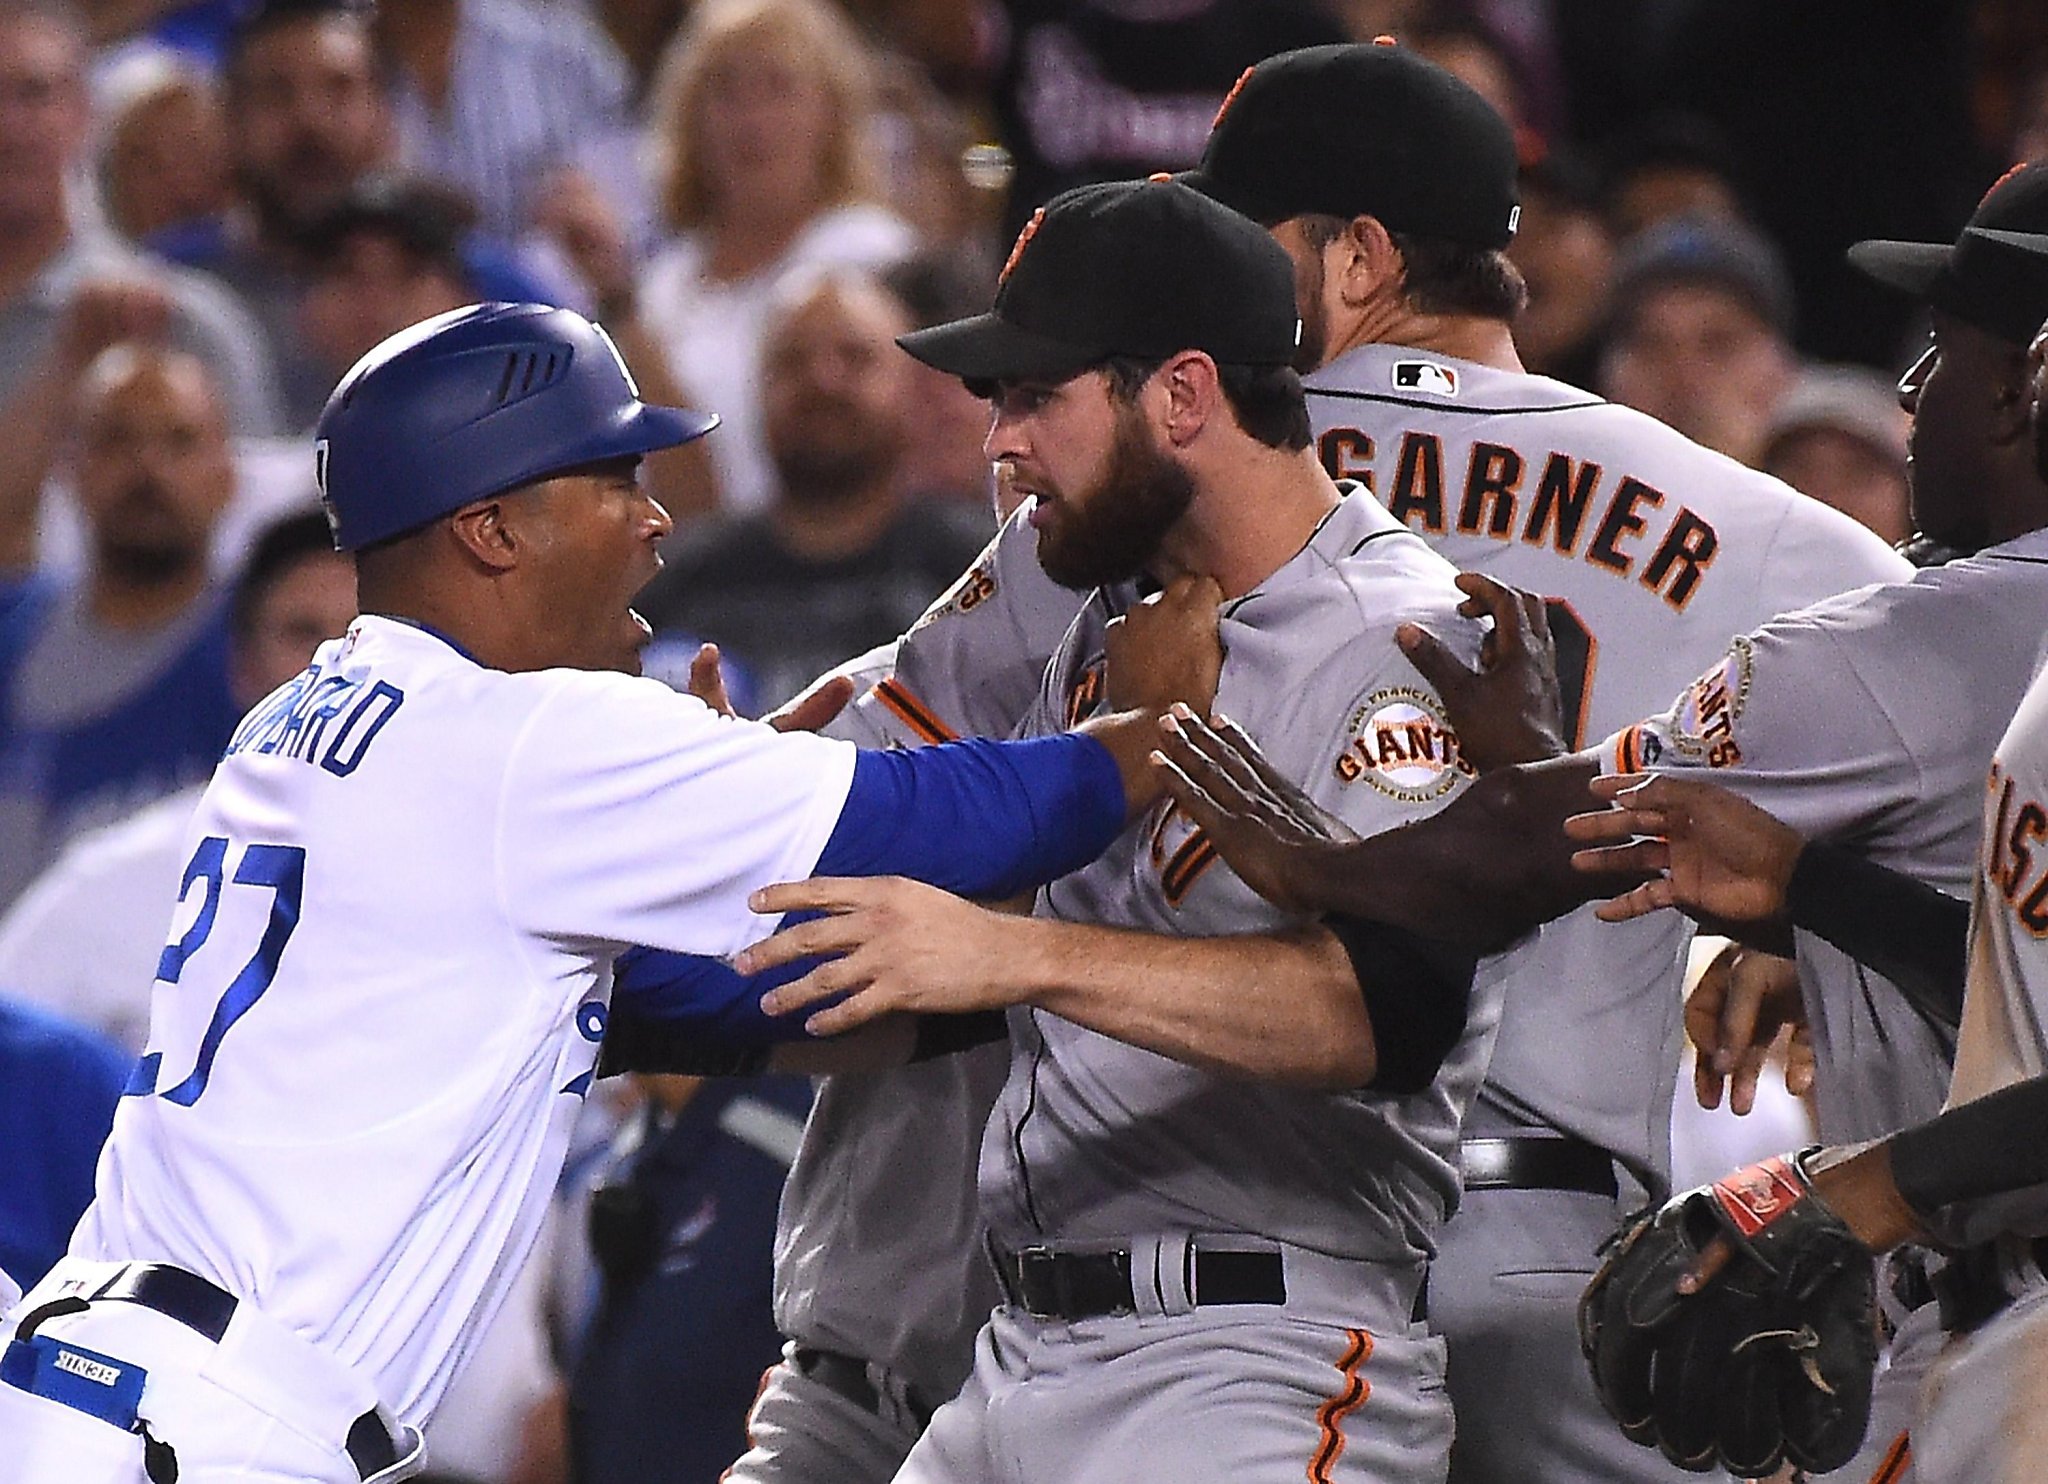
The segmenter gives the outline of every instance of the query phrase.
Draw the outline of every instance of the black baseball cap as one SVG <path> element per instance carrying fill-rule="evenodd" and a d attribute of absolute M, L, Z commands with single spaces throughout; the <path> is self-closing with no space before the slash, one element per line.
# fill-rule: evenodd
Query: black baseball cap
<path fill-rule="evenodd" d="M 1390 230 L 1442 238 L 1484 248 L 1503 248 L 1511 240 L 1519 218 L 1517 146 L 1511 126 L 1480 94 L 1444 69 L 1384 39 L 1376 43 L 1321 46 L 1279 54 L 1247 70 L 1220 109 L 1199 165 L 1178 179 L 1267 226 L 1300 214 L 1372 215 Z"/>
<path fill-rule="evenodd" d="M 1850 247 L 1847 260 L 1871 278 L 1912 295 L 2006 342 L 2026 346 L 2048 317 L 2048 260 L 2009 239 L 2008 234 L 2048 234 L 2048 163 L 2016 166 L 1990 188 L 1954 244 L 1869 240 Z"/>
<path fill-rule="evenodd" d="M 1220 364 L 1287 366 L 1296 353 L 1300 333 L 1289 257 L 1261 227 L 1185 186 L 1157 176 L 1148 181 L 1095 184 L 1064 192 L 1038 210 L 1023 229 L 1003 270 L 990 312 L 902 335 L 897 342 L 916 359 L 974 384 L 1008 380 L 1063 381 L 1115 356 L 1162 358 L 1190 349 L 1205 352 Z"/>

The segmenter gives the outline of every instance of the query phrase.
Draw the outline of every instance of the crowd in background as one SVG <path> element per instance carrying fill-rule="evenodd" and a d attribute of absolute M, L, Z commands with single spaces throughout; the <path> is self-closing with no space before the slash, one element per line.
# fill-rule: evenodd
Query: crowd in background
<path fill-rule="evenodd" d="M 386 0 L 0 0 L 0 1149 L 0 1266 L 27 1284 L 60 1253 L 146 1019 L 186 815 L 237 719 L 353 615 L 353 572 L 327 545 L 309 429 L 338 377 L 373 344 L 428 316 L 479 299 L 537 299 L 574 305 L 603 322 L 649 398 L 717 410 L 722 428 L 642 471 L 679 523 L 664 573 L 645 594 L 650 672 L 679 683 L 700 640 L 718 643 L 739 709 L 764 712 L 830 666 L 899 634 L 969 562 L 1005 505 L 981 451 L 984 405 L 896 349 L 898 334 L 987 307 L 1007 245 L 1033 206 L 1067 185 L 1191 166 L 1228 87 L 1252 61 L 1297 46 L 1391 34 L 1470 81 L 1515 125 L 1523 156 L 1521 227 L 1509 253 L 1531 287 L 1515 336 L 1527 366 L 1641 409 L 1901 541 L 1910 535 L 1897 374 L 1918 355 L 1925 327 L 1841 262 L 1858 238 L 1946 241 L 2005 168 L 2048 155 L 2048 13 L 2027 0 L 1917 4 L 1724 0 Z M 435 1432 L 437 1469 L 482 1482 L 615 1477 L 600 1441 L 623 1427 L 667 1429 L 710 1479 L 736 1454 L 752 1379 L 777 1353 L 767 1309 L 773 1202 L 803 1117 L 801 1084 L 702 1088 L 679 1078 L 603 1104 L 565 1185 L 556 1235 Z"/>

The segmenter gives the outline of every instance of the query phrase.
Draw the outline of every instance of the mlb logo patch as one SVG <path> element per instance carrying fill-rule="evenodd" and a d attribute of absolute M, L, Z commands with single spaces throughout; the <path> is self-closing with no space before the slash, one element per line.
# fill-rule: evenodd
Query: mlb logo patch
<path fill-rule="evenodd" d="M 1427 361 L 1400 361 L 1392 369 L 1392 382 L 1394 389 L 1446 397 L 1458 396 L 1459 383 L 1458 372 L 1453 368 Z"/>

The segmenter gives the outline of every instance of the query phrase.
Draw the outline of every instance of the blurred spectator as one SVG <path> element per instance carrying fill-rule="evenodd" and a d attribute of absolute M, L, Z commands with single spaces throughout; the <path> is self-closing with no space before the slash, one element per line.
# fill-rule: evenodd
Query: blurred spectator
<path fill-rule="evenodd" d="M 360 177 L 390 162 L 394 136 L 363 10 L 345 0 L 261 0 L 233 31 L 224 69 L 226 107 L 237 202 L 206 231 L 184 231 L 151 244 L 178 261 L 205 270 L 234 291 L 262 323 L 280 374 L 288 425 L 295 430 L 312 425 L 334 378 L 302 343 L 297 318 L 305 281 L 300 234 L 334 206 Z"/>
<path fill-rule="evenodd" d="M 1738 222 L 1746 218 L 1732 149 L 1713 124 L 1692 115 L 1665 113 L 1650 116 L 1621 134 L 1609 153 L 1602 195 L 1610 227 L 1617 240 L 1626 240 L 1663 223 L 1683 217 Z"/>
<path fill-rule="evenodd" d="M 906 255 L 914 245 L 912 230 L 878 204 L 881 186 L 872 156 L 873 85 L 866 45 L 826 0 L 703 0 L 673 43 L 657 84 L 655 130 L 661 150 L 660 201 L 665 225 L 677 233 L 655 256 L 639 282 L 639 315 L 662 346 L 686 400 L 719 412 L 724 424 L 705 444 L 716 467 L 720 502 L 731 511 L 755 511 L 770 499 L 774 479 L 760 432 L 758 352 L 762 323 L 779 278 L 794 269 L 837 265 L 878 266 Z"/>
<path fill-rule="evenodd" d="M 681 629 L 728 649 L 759 677 L 761 705 L 775 707 L 827 669 L 901 633 L 971 561 L 991 530 L 987 514 L 953 502 L 905 499 L 902 481 L 912 417 L 910 359 L 893 341 L 911 326 L 900 304 L 871 279 L 846 271 L 792 288 L 767 325 L 762 350 L 764 431 L 779 480 L 775 500 L 762 512 L 723 519 L 692 535 L 635 604 L 658 631 Z"/>
<path fill-rule="evenodd" d="M 256 328 L 218 287 L 147 260 L 71 209 L 68 188 L 82 161 L 88 130 L 85 38 L 69 12 L 49 0 L 12 0 L 0 13 L 0 574 L 21 569 L 31 559 L 37 504 L 86 366 L 105 347 L 127 338 L 166 339 L 201 356 L 219 382 L 230 423 L 239 433 L 271 433 L 278 422 L 268 363 Z"/>
<path fill-rule="evenodd" d="M 186 353 L 117 345 L 89 367 L 78 420 L 77 495 L 90 540 L 88 566 L 75 580 L 20 574 L 0 581 L 0 904 L 10 903 L 71 834 L 120 815 L 210 773 L 240 715 L 229 688 L 226 615 L 207 568 L 211 531 L 229 497 L 233 478 L 220 395 L 200 362 Z"/>
<path fill-rule="evenodd" d="M 105 102 L 104 142 L 98 156 L 100 196 L 109 223 L 131 242 L 139 242 L 219 217 L 230 200 L 228 137 L 220 102 L 210 78 L 191 65 L 145 54 L 119 70 Z"/>
<path fill-rule="evenodd" d="M 0 991 L 85 1023 L 137 1053 L 147 1033 L 150 990 L 189 846 L 184 834 L 201 789 L 197 783 L 137 811 L 132 817 L 77 837 L 0 919 Z M 300 672 L 319 643 L 342 632 L 356 612 L 354 569 L 349 559 L 335 552 L 324 515 L 311 508 L 272 524 L 258 537 L 228 602 L 229 672 L 238 714 Z"/>
<path fill-rule="evenodd" d="M 998 0 L 1003 43 L 991 92 L 995 119 L 1014 164 L 1005 237 L 1013 236 L 1037 206 L 1069 186 L 1191 167 L 1200 156 L 1219 105 L 1245 69 L 1275 52 L 1351 39 L 1332 11 L 1318 0 L 1181 0 L 1168 4 L 1132 4 L 1125 0 Z"/>
<path fill-rule="evenodd" d="M 968 391 L 960 379 L 913 360 L 909 361 L 909 405 L 916 409 L 898 480 L 908 496 L 961 500 L 978 508 L 988 509 L 993 495 L 993 467 L 983 448 L 990 424 L 989 404 Z M 925 252 L 883 272 L 881 283 L 901 304 L 915 330 L 981 313 L 994 297 L 994 273 L 953 253 Z"/>
<path fill-rule="evenodd" d="M 472 233 L 473 211 L 466 199 L 443 185 L 406 176 L 363 176 L 299 235 L 308 272 L 297 325 L 305 352 L 329 388 L 356 360 L 386 337 L 434 315 L 473 302 L 504 298 L 523 300 L 546 297 L 537 289 L 520 287 L 517 270 Z M 608 207 L 572 178 L 564 178 L 550 208 L 557 228 L 591 264 L 609 258 L 614 282 L 630 285 L 625 248 Z M 701 444 L 650 456 L 642 473 L 649 489 L 675 513 L 702 510 L 711 504 L 712 474 Z M 629 288 L 622 308 L 608 312 L 608 326 L 648 397 L 663 404 L 682 401 L 653 342 L 633 317 Z"/>
<path fill-rule="evenodd" d="M 1625 245 L 1615 274 L 1613 327 L 1603 361 L 1601 391 L 1609 398 L 1653 415 L 1696 441 L 1754 467 L 1758 464 L 1775 407 L 1790 385 L 1797 365 L 1790 343 L 1793 309 L 1791 288 L 1773 248 L 1757 234 L 1734 223 L 1685 218 L 1653 229 Z"/>
<path fill-rule="evenodd" d="M 2048 162 L 2048 64 L 2036 70 L 2026 85 L 2020 99 L 2010 152 L 2011 163 Z"/>
<path fill-rule="evenodd" d="M 631 77 L 608 37 L 578 7 L 562 4 L 536 6 L 524 0 L 398 0 L 376 7 L 374 28 L 389 75 L 402 156 L 408 168 L 457 186 L 475 201 L 487 231 L 510 242 L 520 238 L 530 223 L 537 189 L 557 168 L 575 168 L 593 177 L 632 222 L 644 215 L 629 108 Z"/>
<path fill-rule="evenodd" d="M 1865 367 L 1817 366 L 1804 369 L 1780 402 L 1772 418 L 1760 466 L 1803 493 L 1849 515 L 1894 545 L 1907 540 L 1913 529 L 1908 500 L 1906 455 L 1909 419 L 1899 403 L 1895 387 Z"/>
<path fill-rule="evenodd" d="M 133 1060 L 97 1034 L 0 995 L 0 1146 L 7 1154 L 0 1162 L 0 1269 L 23 1290 L 35 1284 L 64 1253 L 76 1222 L 92 1198 L 98 1153 L 107 1135 Z"/>
<path fill-rule="evenodd" d="M 1401 43 L 1456 76 L 1487 100 L 1526 144 L 1531 140 L 1519 76 L 1513 59 L 1492 32 L 1474 19 L 1445 17 L 1418 25 L 1399 33 Z"/>
<path fill-rule="evenodd" d="M 800 1140 L 811 1093 L 808 1081 L 784 1077 L 745 1081 L 646 1077 L 649 1100 L 615 1145 L 613 1162 L 590 1200 L 588 1237 L 603 1278 L 600 1306 L 574 1367 L 570 1396 L 570 1449 L 577 1484 L 711 1484 L 746 1450 L 745 1419 L 763 1372 L 780 1358 L 783 1344 L 771 1311 L 772 1252 L 780 1190 Z"/>
<path fill-rule="evenodd" d="M 301 317 L 309 270 L 306 238 L 366 181 L 387 177 L 395 162 L 395 134 L 390 105 L 374 52 L 367 9 L 351 0 L 259 0 L 234 30 L 226 66 L 226 98 L 237 198 L 233 207 L 202 226 L 156 235 L 149 246 L 226 284 L 258 316 L 279 369 L 289 427 L 297 431 L 312 425 L 338 373 L 304 338 Z M 514 259 L 509 247 L 466 233 L 458 245 L 477 299 L 555 298 L 559 291 Z"/>
<path fill-rule="evenodd" d="M 969 172 L 970 153 L 976 149 L 974 130 L 966 111 L 940 94 L 919 67 L 902 57 L 884 56 L 879 69 L 878 131 L 887 205 L 911 226 L 926 249 L 945 248 L 957 255 L 994 259 L 1003 194 L 998 181 L 985 171 Z"/>
<path fill-rule="evenodd" d="M 473 216 L 466 200 L 445 188 L 423 181 L 371 177 L 358 182 L 302 234 L 311 271 L 298 320 L 306 345 L 318 360 L 330 387 L 361 357 L 385 338 L 422 320 L 478 300 L 460 249 Z"/>
<path fill-rule="evenodd" d="M 1531 373 L 1554 377 L 1579 387 L 1596 382 L 1600 338 L 1606 322 L 1616 248 L 1597 205 L 1593 178 L 1581 161 L 1553 150 L 1524 167 L 1520 175 L 1521 222 L 1507 253 L 1528 283 L 1528 302 L 1514 323 L 1514 338 L 1524 364 Z"/>

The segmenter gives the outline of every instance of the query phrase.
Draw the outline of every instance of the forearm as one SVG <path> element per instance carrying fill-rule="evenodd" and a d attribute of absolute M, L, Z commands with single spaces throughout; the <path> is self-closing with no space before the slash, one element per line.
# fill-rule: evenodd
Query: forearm
<path fill-rule="evenodd" d="M 1349 959 L 1333 935 L 1316 926 L 1276 935 L 1208 938 L 1176 938 L 1042 919 L 1015 919 L 1003 925 L 987 971 L 1002 980 L 1005 998 L 1039 1008 L 1116 1039 L 1182 1061 L 1252 1078 L 1330 1089 L 1356 1088 L 1372 1082 L 1376 1064 L 1372 1031 Z"/>
<path fill-rule="evenodd" d="M 1302 851 L 1290 867 L 1294 898 L 1322 911 L 1394 925 L 1415 934 L 1483 953 L 1499 949 L 1536 926 L 1574 908 L 1595 894 L 1585 877 L 1570 868 L 1571 844 L 1561 831 L 1564 818 L 1589 806 L 1588 785 L 1599 769 L 1591 757 L 1575 756 L 1498 770 L 1476 780 L 1455 802 L 1426 820 L 1361 840 L 1337 842 Z"/>
<path fill-rule="evenodd" d="M 68 422 L 66 416 L 71 382 L 48 360 L 22 380 L 20 390 L 0 410 L 0 572 L 25 570 L 34 563 L 37 519 L 42 491 Z"/>
<path fill-rule="evenodd" d="M 1838 847 L 1815 842 L 1802 849 L 1786 892 L 1787 909 L 1793 924 L 1812 932 L 1893 982 L 1921 1011 L 1951 1029 L 1959 1026 L 1967 959 L 1969 904 Z"/>
<path fill-rule="evenodd" d="M 1939 1212 L 1944 1226 L 1966 1215 L 1969 1204 L 2027 1192 L 2026 1211 L 2036 1210 L 2034 1191 L 2041 1190 L 2040 1207 L 2048 1210 L 2048 1140 L 2038 1132 L 2048 1125 L 2048 1077 L 2034 1077 L 1953 1107 L 1937 1117 L 1896 1134 L 1888 1141 L 1890 1166 L 1900 1197 L 1916 1211 L 1933 1218 Z M 2048 1222 L 2036 1227 L 2029 1221 L 2030 1233 L 2048 1232 Z"/>
<path fill-rule="evenodd" d="M 854 781 L 839 821 L 812 871 L 817 876 L 902 876 L 969 897 L 1007 897 L 1079 868 L 1098 856 L 1124 827 L 1127 809 L 1120 765 L 1093 739 L 1065 736 L 1006 743 L 973 739 L 907 751 L 862 751 L 856 760 Z"/>

